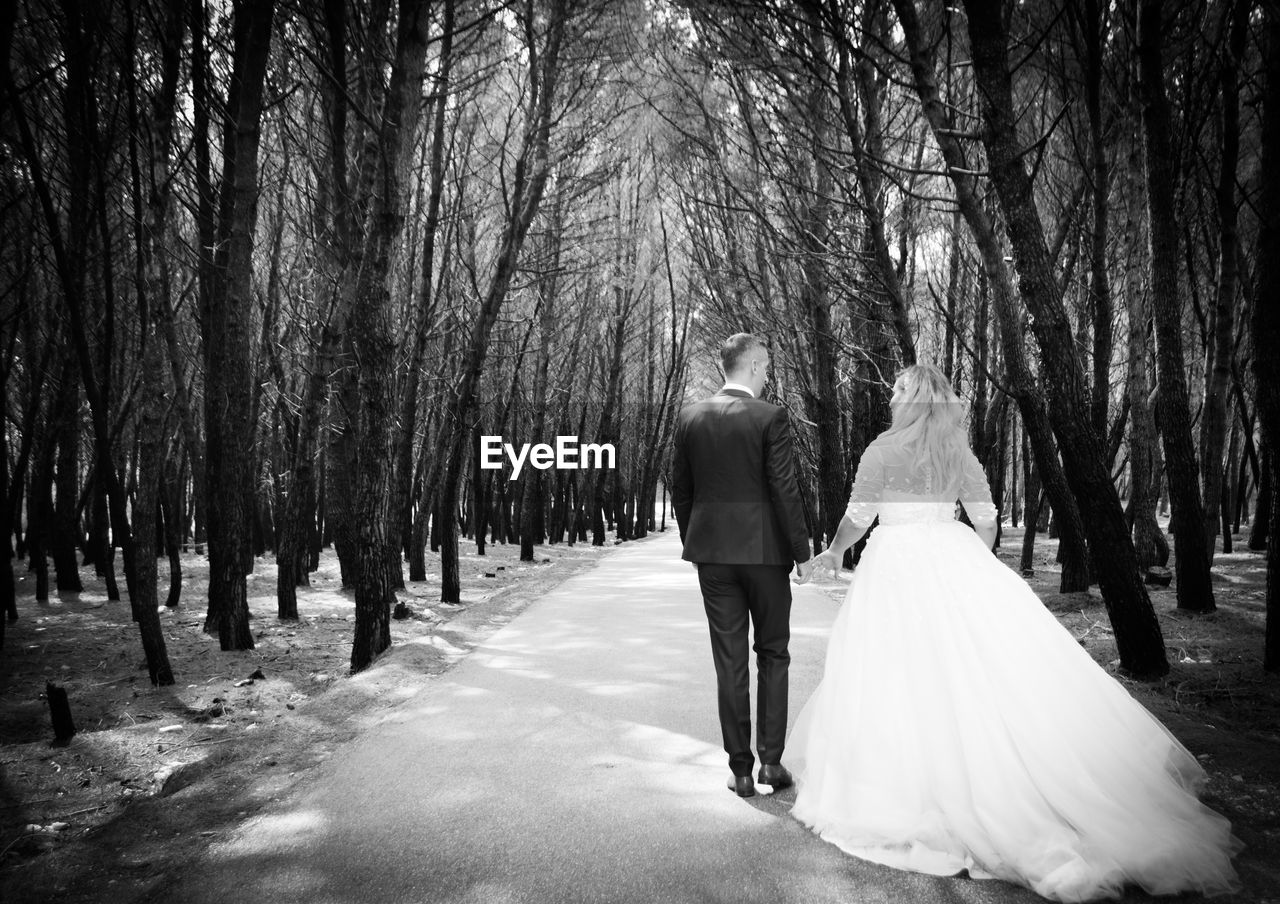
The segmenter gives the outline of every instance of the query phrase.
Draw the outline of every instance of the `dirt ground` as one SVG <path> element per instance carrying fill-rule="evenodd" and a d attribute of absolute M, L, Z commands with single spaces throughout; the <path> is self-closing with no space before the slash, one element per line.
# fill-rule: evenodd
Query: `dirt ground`
<path fill-rule="evenodd" d="M 373 669 L 355 677 L 348 675 L 353 602 L 338 580 L 337 562 L 327 550 L 310 589 L 300 589 L 298 623 L 275 619 L 275 567 L 269 559 L 259 561 L 249 584 L 256 650 L 223 654 L 204 632 L 205 566 L 198 556 L 185 556 L 183 606 L 161 614 L 177 684 L 159 690 L 149 685 L 137 633 L 125 603 L 107 603 L 102 580 L 83 570 L 86 592 L 36 604 L 33 576 L 23 575 L 17 588 L 21 618 L 8 626 L 0 685 L 0 901 L 145 902 L 161 878 L 285 791 L 388 707 L 408 698 L 554 585 L 597 561 L 610 548 L 541 546 L 533 565 L 518 562 L 518 547 L 492 545 L 484 558 L 463 542 L 463 605 L 439 604 L 437 574 L 401 593 L 412 616 L 392 623 L 393 647 Z M 1205 801 L 1230 818 L 1247 847 L 1238 864 L 1250 887 L 1280 889 L 1280 678 L 1261 672 L 1265 569 L 1262 554 L 1242 551 L 1216 559 L 1217 613 L 1204 617 L 1178 613 L 1173 591 L 1151 588 L 1172 664 L 1170 676 L 1156 683 L 1124 682 L 1205 763 L 1211 777 Z M 1039 538 L 1031 584 L 1099 663 L 1115 674 L 1117 652 L 1099 593 L 1057 594 L 1056 543 Z M 44 692 L 47 680 L 66 687 L 79 733 L 68 747 L 54 747 Z M 1000 557 L 1016 568 L 1023 531 L 1006 529 Z"/>

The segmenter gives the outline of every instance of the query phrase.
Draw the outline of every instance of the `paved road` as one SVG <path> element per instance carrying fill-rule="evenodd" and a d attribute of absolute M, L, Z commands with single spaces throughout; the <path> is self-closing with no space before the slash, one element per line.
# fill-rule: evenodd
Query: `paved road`
<path fill-rule="evenodd" d="M 935 878 L 902 873 L 851 858 L 811 834 L 787 815 L 795 791 L 740 800 L 723 787 L 728 772 L 715 713 L 714 676 L 696 575 L 679 557 L 678 540 L 670 534 L 618 549 L 529 608 L 452 670 L 322 766 L 293 794 L 247 822 L 191 869 L 169 898 L 185 902 L 412 902 L 416 904 L 548 904 L 552 902 L 733 902 L 1032 902 L 1039 898 L 1005 883 Z M 817 683 L 835 604 L 819 590 L 807 586 L 794 592 L 791 683 L 792 718 Z"/>

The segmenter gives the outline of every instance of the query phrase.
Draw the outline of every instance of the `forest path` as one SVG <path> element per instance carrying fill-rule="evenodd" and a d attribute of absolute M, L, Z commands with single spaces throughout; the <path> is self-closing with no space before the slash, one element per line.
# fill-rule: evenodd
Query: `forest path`
<path fill-rule="evenodd" d="M 729 769 L 720 743 L 713 668 L 695 571 L 679 559 L 679 542 L 673 532 L 612 551 L 596 568 L 570 578 L 495 634 L 455 668 L 318 768 L 288 796 L 247 821 L 165 890 L 165 899 L 186 902 L 430 902 L 434 904 L 542 902 L 866 902 L 1039 901 L 1038 897 L 1008 884 L 912 875 L 860 861 L 819 840 L 788 815 L 795 789 L 743 800 L 725 790 Z M 828 631 L 836 610 L 831 594 L 813 586 L 794 589 L 790 715 L 794 718 L 820 678 Z"/>

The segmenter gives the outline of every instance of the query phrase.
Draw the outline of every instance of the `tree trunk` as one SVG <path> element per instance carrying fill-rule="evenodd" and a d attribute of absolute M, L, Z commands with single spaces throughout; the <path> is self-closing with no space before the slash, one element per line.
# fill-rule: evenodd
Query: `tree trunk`
<path fill-rule="evenodd" d="M 965 0 L 969 34 L 985 129 L 982 135 L 992 179 L 1014 251 L 1019 291 L 1031 314 L 1045 372 L 1054 376 L 1045 382 L 1049 393 L 1049 413 L 1061 450 L 1066 477 L 1081 508 L 1093 564 L 1116 637 L 1122 669 L 1137 677 L 1154 678 L 1169 671 L 1160 627 L 1138 570 L 1137 560 L 1118 496 L 1104 464 L 1103 440 L 1092 427 L 1086 380 L 1074 351 L 1070 325 L 1052 266 L 1035 202 L 1032 181 L 1024 166 L 1024 149 L 1017 139 L 1003 5 L 992 0 Z"/>
<path fill-rule="evenodd" d="M 1223 493 L 1223 447 L 1228 427 L 1229 394 L 1234 350 L 1234 317 L 1238 280 L 1236 179 L 1238 167 L 1240 138 L 1238 69 L 1244 63 L 1250 0 L 1232 0 L 1225 14 L 1225 29 L 1229 34 L 1219 65 L 1221 104 L 1221 158 L 1216 197 L 1220 228 L 1219 265 L 1215 299 L 1209 320 L 1208 337 L 1209 360 L 1206 367 L 1204 401 L 1199 440 L 1203 477 L 1202 501 L 1207 554 L 1211 565 L 1213 560 L 1218 517 Z M 1228 528 L 1223 535 L 1224 552 L 1229 552 L 1230 532 Z"/>
<path fill-rule="evenodd" d="M 1238 476 L 1236 470 L 1239 462 L 1240 444 L 1240 433 L 1237 425 L 1233 423 L 1230 429 L 1230 436 L 1220 495 L 1220 510 L 1222 534 L 1223 554 L 1233 553 L 1233 523 L 1236 519 L 1234 487 Z"/>
<path fill-rule="evenodd" d="M 1016 529 L 1019 525 L 1022 507 L 1019 503 L 1019 477 L 1021 473 L 1022 460 L 1021 456 L 1025 453 L 1025 434 L 1015 411 L 1010 413 L 1010 425 L 1009 429 L 1012 436 L 1011 444 L 1009 448 L 1010 458 L 1009 468 L 1010 492 L 1009 499 L 1010 503 L 1009 507 L 1011 526 Z"/>
<path fill-rule="evenodd" d="M 615 287 L 613 316 L 607 326 L 611 326 L 610 354 L 601 413 L 595 439 L 599 444 L 616 443 L 618 435 L 618 411 L 621 401 L 621 387 L 626 327 L 626 315 L 623 300 L 623 289 Z M 590 510 L 593 546 L 603 546 L 606 540 L 605 508 L 611 508 L 608 501 L 608 488 L 609 474 L 602 470 L 589 479 L 592 486 Z"/>
<path fill-rule="evenodd" d="M 185 522 L 183 501 L 185 480 L 182 471 L 176 463 L 180 456 L 175 447 L 173 458 L 166 467 L 164 491 L 162 497 L 162 511 L 165 523 L 165 550 L 169 561 L 170 581 L 169 590 L 165 604 L 167 608 L 175 608 L 179 605 L 182 585 L 182 571 L 180 553 Z"/>
<path fill-rule="evenodd" d="M 1038 470 L 1030 459 L 1027 439 L 1024 435 L 1023 444 L 1024 472 L 1024 512 L 1023 516 L 1024 534 L 1020 560 L 1020 570 L 1023 575 L 1030 575 L 1034 573 L 1034 563 L 1033 559 L 1035 539 L 1037 533 L 1040 509 L 1043 504 Z"/>
<path fill-rule="evenodd" d="M 540 310 L 540 342 L 537 354 L 532 392 L 533 414 L 532 442 L 546 442 L 548 374 L 556 327 L 556 302 L 559 289 L 560 253 L 563 224 L 563 193 L 557 190 L 552 206 L 547 241 L 550 246 L 546 275 L 539 284 Z M 538 531 L 537 514 L 542 504 L 543 491 L 542 471 L 526 468 L 519 529 L 520 543 L 520 561 L 534 562 L 534 546 Z"/>
<path fill-rule="evenodd" d="M 45 604 L 49 599 L 48 562 L 46 552 L 50 535 L 53 509 L 51 491 L 54 474 L 55 443 L 54 438 L 54 424 L 57 418 L 56 407 L 39 425 L 40 435 L 36 438 L 34 458 L 27 495 L 27 531 L 29 558 L 29 570 L 35 574 L 35 600 Z"/>
<path fill-rule="evenodd" d="M 395 341 L 391 315 L 390 277 L 393 246 L 404 226 L 406 193 L 401 181 L 406 157 L 411 149 L 421 107 L 420 97 L 425 67 L 430 0 L 401 0 L 394 61 L 377 136 L 378 149 L 371 149 L 363 165 L 377 167 L 376 183 L 379 187 L 369 219 L 351 324 L 358 369 L 358 408 L 355 483 L 352 517 L 356 553 L 354 582 L 356 617 L 351 662 L 353 672 L 364 670 L 390 643 L 390 613 L 395 597 L 391 562 L 398 572 L 400 544 L 392 514 L 390 496 L 394 463 L 393 424 L 396 416 Z"/>
<path fill-rule="evenodd" d="M 250 416 L 252 371 L 250 324 L 254 300 L 252 292 L 253 253 L 259 193 L 258 162 L 263 94 L 275 7 L 275 0 L 239 1 L 233 11 L 234 63 L 224 127 L 224 157 L 219 250 L 205 333 L 207 363 L 205 408 L 209 571 L 209 606 L 205 630 L 217 631 L 221 650 L 253 649 L 254 642 L 249 623 L 244 555 L 251 523 L 246 504 L 253 485 L 249 439 L 256 434 Z"/>
<path fill-rule="evenodd" d="M 1107 249 L 1109 208 L 1108 201 L 1109 173 L 1101 105 L 1101 87 L 1104 63 L 1102 48 L 1104 24 L 1100 0 L 1085 0 L 1084 33 L 1086 48 L 1086 106 L 1088 110 L 1091 163 L 1093 228 L 1090 233 L 1090 299 L 1093 315 L 1093 381 L 1091 399 L 1091 412 L 1094 429 L 1101 438 L 1107 436 L 1111 359 L 1113 339 L 1111 290 L 1108 277 Z"/>
<path fill-rule="evenodd" d="M 1270 528 L 1270 511 L 1272 504 L 1271 476 L 1273 472 L 1268 438 L 1264 432 L 1259 451 L 1259 457 L 1261 465 L 1257 491 L 1254 501 L 1255 505 L 1247 547 L 1253 551 L 1263 551 L 1268 548 Z M 1280 431 L 1280 423 L 1276 427 Z"/>
<path fill-rule="evenodd" d="M 805 412 L 814 425 L 817 450 L 817 519 L 808 526 L 825 548 L 833 538 L 848 502 L 844 490 L 849 463 L 842 449 L 841 415 L 837 395 L 837 350 L 831 314 L 830 274 L 831 204 L 833 177 L 824 149 L 831 141 L 827 123 L 831 116 L 823 82 L 815 74 L 808 85 L 797 113 L 807 121 L 811 144 L 807 155 L 812 171 L 804 186 L 796 243 L 802 251 L 799 293 L 801 323 L 808 333 L 809 371 L 803 393 Z M 863 159 L 857 173 L 864 188 L 868 232 L 866 240 L 872 244 L 877 273 L 888 271 L 888 279 L 897 284 L 883 229 L 883 217 L 874 210 L 878 202 L 875 181 L 863 154 L 863 141 L 855 115 L 846 120 L 856 160 Z M 815 58 L 826 61 L 827 51 L 817 24 L 818 10 L 809 6 L 809 36 Z M 841 104 L 851 104 L 848 53 L 843 52 Z M 864 95 L 861 99 L 870 121 L 876 122 L 876 97 Z"/>
<path fill-rule="evenodd" d="M 79 477 L 80 416 L 79 388 L 73 358 L 68 358 L 60 391 L 61 395 L 57 406 L 60 412 L 57 426 L 56 495 L 51 532 L 51 546 L 56 576 L 56 587 L 59 592 L 78 593 L 83 590 L 77 563 L 77 548 L 81 540 L 76 507 Z"/>
<path fill-rule="evenodd" d="M 1126 518 L 1131 527 L 1138 564 L 1144 571 L 1154 566 L 1165 567 L 1169 556 L 1168 543 L 1156 517 L 1158 471 L 1154 466 L 1158 439 L 1150 399 L 1147 335 L 1151 324 L 1150 302 L 1144 288 L 1139 263 L 1146 254 L 1142 208 L 1145 191 L 1138 144 L 1134 141 L 1126 172 L 1128 204 L 1126 214 L 1127 265 L 1125 269 L 1125 301 L 1128 318 L 1126 392 L 1130 404 L 1129 455 L 1130 488 Z"/>
<path fill-rule="evenodd" d="M 277 580 L 277 617 L 291 621 L 298 618 L 296 587 L 309 585 L 308 566 L 311 553 L 311 539 L 316 530 L 316 492 L 319 437 L 328 374 L 336 367 L 348 310 L 339 303 L 331 310 L 328 322 L 317 326 L 318 336 L 314 345 L 315 351 L 306 367 L 303 395 L 288 455 L 293 470 L 283 479 L 283 501 L 278 519 Z"/>
<path fill-rule="evenodd" d="M 1211 580 L 1204 508 L 1201 503 L 1199 473 L 1193 441 L 1182 345 L 1182 307 L 1178 276 L 1178 222 L 1175 204 L 1176 166 L 1172 144 L 1170 112 L 1164 84 L 1161 0 L 1141 0 L 1138 17 L 1138 54 L 1149 221 L 1150 260 L 1159 386 L 1156 402 L 1169 491 L 1174 511 L 1173 522 L 1178 609 L 1205 612 L 1215 609 Z"/>
<path fill-rule="evenodd" d="M 1256 273 L 1255 304 L 1252 311 L 1253 360 L 1257 397 L 1256 405 L 1266 450 L 1264 480 L 1269 476 L 1269 511 L 1259 506 L 1259 517 L 1265 512 L 1269 517 L 1269 535 L 1274 538 L 1280 531 L 1280 505 L 1276 504 L 1275 482 L 1277 438 L 1280 434 L 1280 356 L 1264 351 L 1280 349 L 1280 10 L 1273 3 L 1264 6 L 1265 26 L 1264 56 L 1265 74 L 1262 111 L 1262 194 L 1258 208 L 1260 214 L 1259 261 Z M 1272 673 L 1280 672 L 1280 543 L 1272 541 L 1267 547 L 1266 614 L 1263 669 Z"/>
<path fill-rule="evenodd" d="M 145 151 L 146 183 L 150 188 L 144 214 L 142 172 L 136 143 L 131 145 L 132 197 L 139 228 L 137 235 L 138 298 L 142 341 L 143 398 L 139 424 L 138 486 L 134 504 L 136 567 L 135 588 L 131 595 L 134 619 L 138 624 L 151 682 L 160 687 L 175 683 L 158 614 L 157 519 L 165 476 L 164 448 L 166 441 L 164 377 L 165 373 L 160 308 L 169 291 L 163 262 L 169 251 L 165 244 L 170 182 L 169 157 L 171 149 L 184 29 L 182 8 L 176 4 L 168 7 L 160 39 L 162 70 L 160 91 L 150 99 L 151 130 L 155 143 Z M 129 119 L 135 142 L 140 134 L 135 52 L 131 45 L 127 79 L 130 87 Z M 127 30 L 130 46 L 135 33 L 132 20 Z"/>
<path fill-rule="evenodd" d="M 343 589 L 354 586 L 355 564 L 354 518 L 353 506 L 355 470 L 357 460 L 355 444 L 356 425 L 348 420 L 347 412 L 356 412 L 358 404 L 358 385 L 351 365 L 349 350 L 346 364 L 338 376 L 330 406 L 335 422 L 330 428 L 329 442 L 326 451 L 326 487 L 327 515 L 333 547 L 339 561 L 340 578 Z"/>

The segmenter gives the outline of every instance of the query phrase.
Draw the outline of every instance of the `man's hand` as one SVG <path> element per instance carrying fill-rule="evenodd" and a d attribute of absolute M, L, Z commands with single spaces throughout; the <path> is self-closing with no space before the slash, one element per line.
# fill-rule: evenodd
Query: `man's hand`
<path fill-rule="evenodd" d="M 797 564 L 797 575 L 793 579 L 794 583 L 801 585 L 808 583 L 813 575 L 813 567 L 814 559 L 810 559 L 809 561 Z"/>

